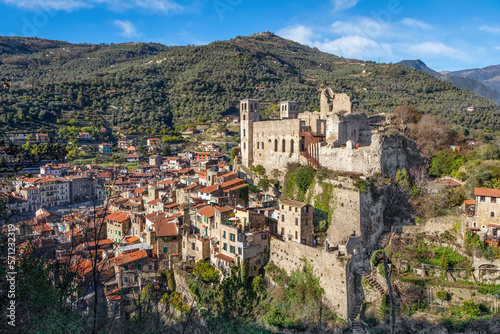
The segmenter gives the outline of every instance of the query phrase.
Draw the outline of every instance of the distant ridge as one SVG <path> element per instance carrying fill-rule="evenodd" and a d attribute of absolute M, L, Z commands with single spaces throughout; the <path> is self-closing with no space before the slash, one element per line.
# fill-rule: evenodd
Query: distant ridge
<path fill-rule="evenodd" d="M 397 63 L 399 65 L 409 68 L 413 68 L 428 74 L 440 80 L 447 81 L 459 88 L 467 89 L 481 96 L 499 101 L 500 101 L 500 64 L 498 67 L 498 91 L 493 88 L 488 86 L 476 78 L 482 77 L 477 71 L 481 70 L 469 70 L 453 72 L 443 71 L 440 73 L 428 67 L 424 62 L 419 59 L 415 60 L 404 60 Z"/>

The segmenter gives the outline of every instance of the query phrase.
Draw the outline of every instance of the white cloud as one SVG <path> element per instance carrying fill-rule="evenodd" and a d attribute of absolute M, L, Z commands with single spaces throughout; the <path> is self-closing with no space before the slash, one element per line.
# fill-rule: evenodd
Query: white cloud
<path fill-rule="evenodd" d="M 138 8 L 143 9 L 151 10 L 156 12 L 165 13 L 181 12 L 186 10 L 186 7 L 172 0 L 90 0 L 0 0 L 0 3 L 4 3 L 24 9 L 34 11 L 59 11 L 61 10 L 69 12 L 84 8 L 93 8 L 100 5 L 107 5 L 112 10 L 118 11 Z"/>
<path fill-rule="evenodd" d="M 120 35 L 127 38 L 139 37 L 139 35 L 135 27 L 130 21 L 126 20 L 115 20 L 114 23 L 118 28 L 122 29 L 122 31 Z"/>
<path fill-rule="evenodd" d="M 33 11 L 50 10 L 56 11 L 63 10 L 68 12 L 77 9 L 94 7 L 96 1 L 78 0 L 0 0 L 1 2 L 18 7 L 24 9 Z"/>
<path fill-rule="evenodd" d="M 390 25 L 384 22 L 380 22 L 371 18 L 362 17 L 355 20 L 349 22 L 347 21 L 335 21 L 331 26 L 333 33 L 340 35 L 356 35 L 365 36 L 369 38 L 377 37 L 383 35 L 388 35 L 392 34 L 393 30 Z"/>
<path fill-rule="evenodd" d="M 318 41 L 312 43 L 312 45 L 323 51 L 335 54 L 336 55 L 349 58 L 359 58 L 364 59 L 382 56 L 383 57 L 389 57 L 392 53 L 390 45 L 386 43 L 378 43 L 371 39 L 361 36 L 353 35 L 351 36 L 344 36 L 331 41 L 326 41 L 322 42 Z"/>
<path fill-rule="evenodd" d="M 301 25 L 297 26 L 295 26 L 287 27 L 277 32 L 278 35 L 284 38 L 292 40 L 302 44 L 306 44 L 308 45 L 312 44 L 311 39 L 314 35 L 312 29 L 309 28 Z"/>
<path fill-rule="evenodd" d="M 432 57 L 439 56 L 443 56 L 454 59 L 464 59 L 467 57 L 463 53 L 452 47 L 439 42 L 425 42 L 407 47 L 407 51 L 411 54 L 416 55 L 414 56 L 420 58 L 423 56 Z"/>
<path fill-rule="evenodd" d="M 496 27 L 484 25 L 478 28 L 481 29 L 479 30 L 496 34 L 500 34 L 500 28 L 498 27 Z"/>
<path fill-rule="evenodd" d="M 496 46 L 498 47 L 494 47 L 495 50 L 500 50 L 500 46 Z"/>
<path fill-rule="evenodd" d="M 428 30 L 432 29 L 432 26 L 420 20 L 416 19 L 409 18 L 405 18 L 400 21 L 401 24 L 412 27 L 416 27 L 421 29 Z"/>
<path fill-rule="evenodd" d="M 358 0 L 332 0 L 332 3 L 334 7 L 334 12 L 336 12 L 346 10 L 355 6 L 358 2 Z"/>

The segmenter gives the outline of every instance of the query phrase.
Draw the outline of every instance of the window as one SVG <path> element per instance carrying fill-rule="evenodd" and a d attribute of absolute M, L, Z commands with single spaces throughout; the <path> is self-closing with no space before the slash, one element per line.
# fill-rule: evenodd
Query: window
<path fill-rule="evenodd" d="M 294 140 L 292 139 L 290 143 L 290 153 L 294 153 Z"/>
<path fill-rule="evenodd" d="M 298 239 L 298 231 L 295 231 L 295 239 Z"/>
<path fill-rule="evenodd" d="M 142 270 L 142 264 L 138 264 L 137 267 L 138 270 Z"/>
<path fill-rule="evenodd" d="M 490 218 L 494 218 L 494 212 L 491 212 L 490 216 L 492 217 Z"/>
<path fill-rule="evenodd" d="M 134 282 L 137 282 L 138 281 L 138 277 L 136 274 L 134 277 Z"/>
<path fill-rule="evenodd" d="M 225 243 L 223 243 L 223 250 L 226 251 L 227 251 L 227 244 Z"/>
<path fill-rule="evenodd" d="M 295 225 L 298 226 L 298 218 L 295 218 Z"/>
<path fill-rule="evenodd" d="M 124 271 L 128 271 L 128 265 L 125 265 L 124 267 Z"/>
<path fill-rule="evenodd" d="M 283 227 L 281 230 L 281 235 L 284 236 L 285 230 Z"/>
<path fill-rule="evenodd" d="M 284 146 L 286 146 L 286 142 L 285 139 L 282 139 L 282 152 L 285 152 L 286 151 L 286 147 Z"/>
<path fill-rule="evenodd" d="M 118 235 L 121 236 L 121 231 L 118 231 Z"/>
<path fill-rule="evenodd" d="M 183 248 L 185 248 L 185 241 L 183 241 Z"/>
<path fill-rule="evenodd" d="M 128 283 L 128 277 L 125 276 L 123 279 L 124 283 Z"/>
<path fill-rule="evenodd" d="M 223 238 L 226 239 L 226 231 L 223 231 Z"/>
<path fill-rule="evenodd" d="M 264 150 L 264 142 L 261 142 L 261 149 Z"/>
<path fill-rule="evenodd" d="M 496 197 L 491 197 L 491 203 L 496 203 Z"/>
<path fill-rule="evenodd" d="M 166 254 L 168 253 L 168 247 L 163 247 L 163 253 Z"/>
<path fill-rule="evenodd" d="M 191 245 L 191 249 L 194 250 L 195 250 L 195 245 L 193 242 Z"/>
<path fill-rule="evenodd" d="M 305 208 L 305 212 L 308 213 L 308 205 L 306 205 Z"/>
<path fill-rule="evenodd" d="M 274 144 L 274 151 L 277 152 L 278 150 L 278 141 L 279 140 L 275 139 Z"/>
<path fill-rule="evenodd" d="M 230 241 L 234 242 L 235 240 L 235 234 L 231 233 L 230 234 Z"/>
<path fill-rule="evenodd" d="M 243 120 L 246 120 L 246 115 L 243 115 Z"/>
<path fill-rule="evenodd" d="M 285 222 L 285 217 L 283 213 L 281 217 L 282 219 L 281 218 L 282 222 Z"/>
<path fill-rule="evenodd" d="M 262 234 L 262 238 L 263 240 L 267 239 L 267 234 Z"/>
<path fill-rule="evenodd" d="M 238 250 L 238 254 L 241 255 L 242 255 L 242 248 L 239 247 Z"/>
<path fill-rule="evenodd" d="M 230 246 L 230 253 L 235 254 L 235 247 L 234 246 Z"/>
<path fill-rule="evenodd" d="M 480 199 L 481 202 L 485 202 L 485 196 L 481 196 Z"/>
<path fill-rule="evenodd" d="M 260 142 L 257 142 L 257 149 L 261 148 L 260 147 Z"/>
<path fill-rule="evenodd" d="M 246 129 L 243 129 L 243 137 L 247 136 L 246 135 Z"/>

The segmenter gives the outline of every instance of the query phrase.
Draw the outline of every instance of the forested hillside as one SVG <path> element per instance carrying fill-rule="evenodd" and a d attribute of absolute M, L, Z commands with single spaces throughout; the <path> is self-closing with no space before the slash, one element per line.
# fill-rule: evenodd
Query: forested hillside
<path fill-rule="evenodd" d="M 408 104 L 415 106 L 419 112 L 439 114 L 466 129 L 481 129 L 500 130 L 500 113 L 496 103 L 468 91 L 459 89 L 419 71 L 397 66 L 345 59 L 283 39 L 268 32 L 245 37 L 240 37 L 227 41 L 218 41 L 203 46 L 167 47 L 159 44 L 135 43 L 104 45 L 77 44 L 28 38 L 0 37 L 0 77 L 11 79 L 10 86 L 0 90 L 0 126 L 3 130 L 49 128 L 55 124 L 58 118 L 75 116 L 82 119 L 102 116 L 120 129 L 167 129 L 172 123 L 198 119 L 216 120 L 225 114 L 236 114 L 238 101 L 245 98 L 256 98 L 263 100 L 263 109 L 282 100 L 300 101 L 302 110 L 313 109 L 319 106 L 319 88 L 330 85 L 335 91 L 350 94 L 356 110 L 373 113 L 394 111 L 398 106 Z M 464 111 L 467 106 L 476 106 L 475 112 Z"/>

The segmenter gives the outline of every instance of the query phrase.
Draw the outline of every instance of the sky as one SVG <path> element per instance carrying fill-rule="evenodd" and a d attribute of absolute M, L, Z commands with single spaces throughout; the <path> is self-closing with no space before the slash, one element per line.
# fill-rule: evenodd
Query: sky
<path fill-rule="evenodd" d="M 283 37 L 344 57 L 389 63 L 407 59 L 420 59 L 434 70 L 456 70 L 482 67 L 500 64 L 500 1 L 494 0 L 313 0 L 302 1 L 266 0 L 23 0 L 0 0 L 0 35 L 47 38 L 77 43 L 155 42 L 167 45 L 202 45 L 217 40 L 225 40 L 268 30 Z"/>

